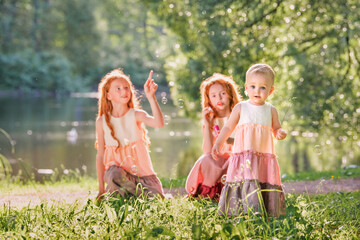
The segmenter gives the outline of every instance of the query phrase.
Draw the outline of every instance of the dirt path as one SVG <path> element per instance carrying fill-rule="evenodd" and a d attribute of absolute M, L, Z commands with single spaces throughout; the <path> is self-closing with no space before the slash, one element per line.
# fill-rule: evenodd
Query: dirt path
<path fill-rule="evenodd" d="M 66 192 L 30 194 L 24 195 L 4 195 L 0 192 L 0 206 L 8 206 L 20 208 L 26 206 L 30 206 L 32 207 L 43 202 L 53 203 L 55 204 L 59 202 L 70 203 L 77 201 L 82 202 L 86 202 L 89 198 L 94 199 L 97 193 L 94 191 L 85 191 L 81 192 Z M 283 185 L 285 193 L 306 194 L 320 194 L 332 192 L 351 192 L 360 190 L 360 178 L 352 178 L 348 179 L 324 180 L 308 181 L 286 182 Z M 175 197 L 180 195 L 181 197 L 186 195 L 185 188 L 175 188 L 173 189 L 164 189 L 167 196 L 171 195 Z"/>

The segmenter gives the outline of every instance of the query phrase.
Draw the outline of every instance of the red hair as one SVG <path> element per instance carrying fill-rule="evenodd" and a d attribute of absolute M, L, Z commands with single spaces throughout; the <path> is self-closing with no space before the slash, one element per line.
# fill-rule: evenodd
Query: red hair
<path fill-rule="evenodd" d="M 224 87 L 226 92 L 229 97 L 230 103 L 230 110 L 231 112 L 233 108 L 239 101 L 243 100 L 242 99 L 238 91 L 239 88 L 232 78 L 232 77 L 228 76 L 218 73 L 214 73 L 212 76 L 206 79 L 202 82 L 200 87 L 201 95 L 201 100 L 202 108 L 208 107 L 210 106 L 209 91 L 210 87 L 215 84 L 220 84 Z"/>
<path fill-rule="evenodd" d="M 110 115 L 113 109 L 113 106 L 111 102 L 107 97 L 111 84 L 114 80 L 121 79 L 127 81 L 130 87 L 130 92 L 131 96 L 127 107 L 132 108 L 141 109 L 140 101 L 136 95 L 136 90 L 129 77 L 129 76 L 125 75 L 122 69 L 114 69 L 105 75 L 101 80 L 98 87 L 99 98 L 98 103 L 98 118 L 104 115 L 106 123 L 110 130 L 112 137 L 116 140 L 118 144 L 118 149 L 121 145 L 119 139 L 116 138 L 114 128 L 110 121 L 111 117 Z M 142 123 L 143 139 L 149 146 L 150 143 L 145 126 Z"/>

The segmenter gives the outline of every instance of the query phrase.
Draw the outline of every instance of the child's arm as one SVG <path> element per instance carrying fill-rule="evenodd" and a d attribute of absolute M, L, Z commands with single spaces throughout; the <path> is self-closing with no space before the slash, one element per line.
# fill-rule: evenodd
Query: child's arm
<path fill-rule="evenodd" d="M 281 140 L 287 137 L 287 132 L 281 128 L 281 125 L 278 117 L 278 113 L 275 107 L 273 107 L 271 108 L 272 120 L 272 125 L 273 133 L 276 139 Z"/>
<path fill-rule="evenodd" d="M 163 115 L 156 98 L 155 93 L 158 87 L 158 86 L 154 81 L 152 78 L 153 72 L 151 69 L 148 80 L 144 83 L 144 88 L 145 94 L 150 104 L 153 116 L 151 116 L 144 111 L 142 110 L 136 111 L 135 116 L 137 121 L 139 122 L 143 122 L 147 125 L 151 127 L 160 128 L 164 127 L 164 120 Z"/>
<path fill-rule="evenodd" d="M 208 107 L 207 107 L 202 110 L 203 123 L 203 144 L 202 149 L 203 147 L 203 153 L 208 154 L 210 154 L 213 146 L 213 137 L 211 128 L 214 115 L 212 110 Z"/>
<path fill-rule="evenodd" d="M 240 118 L 241 109 L 241 105 L 239 104 L 237 104 L 233 109 L 228 120 L 225 125 L 222 129 L 219 135 L 212 148 L 212 153 L 211 153 L 214 159 L 217 160 L 218 157 L 217 156 L 220 152 L 220 150 L 226 139 L 230 136 L 237 124 Z"/>
<path fill-rule="evenodd" d="M 103 160 L 105 145 L 103 127 L 103 121 L 102 117 L 98 117 L 96 121 L 96 135 L 98 144 L 97 147 L 96 164 L 97 168 L 97 172 L 99 187 L 99 192 L 97 196 L 97 198 L 101 197 L 101 195 L 105 193 L 104 180 L 104 175 L 105 169 L 104 165 Z"/>

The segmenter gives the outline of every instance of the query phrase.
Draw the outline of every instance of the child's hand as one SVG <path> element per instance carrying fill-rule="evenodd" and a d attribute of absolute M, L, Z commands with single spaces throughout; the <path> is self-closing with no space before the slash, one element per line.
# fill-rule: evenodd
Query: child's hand
<path fill-rule="evenodd" d="M 287 134 L 287 132 L 281 128 L 279 128 L 276 132 L 276 136 L 275 136 L 277 140 L 284 140 L 282 139 L 286 138 Z"/>
<path fill-rule="evenodd" d="M 155 93 L 158 87 L 158 86 L 154 81 L 154 79 L 152 79 L 153 71 L 151 70 L 149 74 L 149 76 L 147 80 L 144 85 L 144 88 L 145 94 L 148 99 L 151 98 L 155 97 Z"/>
<path fill-rule="evenodd" d="M 210 108 L 212 107 L 207 107 L 203 109 L 202 114 L 203 119 L 205 124 L 206 124 L 210 125 L 212 121 L 214 118 L 214 113 L 212 109 Z"/>
<path fill-rule="evenodd" d="M 218 160 L 218 156 L 220 153 L 220 148 L 219 144 L 215 143 L 212 148 L 211 154 L 214 160 Z"/>

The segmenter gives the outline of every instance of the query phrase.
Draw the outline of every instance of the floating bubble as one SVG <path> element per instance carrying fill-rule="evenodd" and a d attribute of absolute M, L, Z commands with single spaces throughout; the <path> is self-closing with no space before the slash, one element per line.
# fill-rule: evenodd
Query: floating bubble
<path fill-rule="evenodd" d="M 132 165 L 130 170 L 132 175 L 138 175 L 138 167 L 136 165 Z"/>
<path fill-rule="evenodd" d="M 314 150 L 317 155 L 321 155 L 322 154 L 321 150 L 321 146 L 319 145 L 315 145 Z"/>
<path fill-rule="evenodd" d="M 183 99 L 178 99 L 178 104 L 177 104 L 180 109 L 184 108 L 184 103 L 185 103 Z"/>
<path fill-rule="evenodd" d="M 164 115 L 164 121 L 165 125 L 168 125 L 170 121 L 171 117 L 170 119 L 170 116 L 166 115 Z"/>
<path fill-rule="evenodd" d="M 225 184 L 227 176 L 225 173 L 221 178 L 221 183 L 224 184 Z"/>
<path fill-rule="evenodd" d="M 164 98 L 163 96 L 161 100 L 162 104 L 166 105 L 165 104 L 169 101 L 168 100 L 164 95 Z"/>

